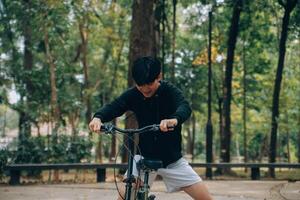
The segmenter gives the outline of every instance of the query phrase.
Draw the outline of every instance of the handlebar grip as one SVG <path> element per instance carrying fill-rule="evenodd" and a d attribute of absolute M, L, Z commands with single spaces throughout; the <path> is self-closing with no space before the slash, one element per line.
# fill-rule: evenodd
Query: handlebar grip
<path fill-rule="evenodd" d="M 112 134 L 114 131 L 114 126 L 110 124 L 103 124 L 102 126 L 101 124 L 100 130 L 101 132 L 105 132 L 107 134 Z"/>

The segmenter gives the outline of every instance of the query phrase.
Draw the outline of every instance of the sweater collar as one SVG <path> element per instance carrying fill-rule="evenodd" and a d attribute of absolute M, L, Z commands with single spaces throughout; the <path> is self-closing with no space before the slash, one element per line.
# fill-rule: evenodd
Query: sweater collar
<path fill-rule="evenodd" d="M 160 95 L 165 81 L 161 81 L 163 80 L 159 81 L 160 83 L 159 87 L 157 89 L 154 94 L 150 97 L 147 98 L 143 96 L 143 95 L 136 87 L 135 85 L 135 89 L 140 97 L 144 100 L 150 100 L 155 98 L 159 96 Z"/>

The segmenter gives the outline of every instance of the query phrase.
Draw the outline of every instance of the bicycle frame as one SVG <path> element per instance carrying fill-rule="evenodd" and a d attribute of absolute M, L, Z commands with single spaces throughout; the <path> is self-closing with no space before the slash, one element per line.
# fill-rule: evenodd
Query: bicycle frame
<path fill-rule="evenodd" d="M 139 134 L 144 132 L 153 131 L 157 131 L 161 128 L 158 127 L 160 126 L 156 124 L 148 126 L 138 129 L 122 129 L 118 128 L 111 124 L 103 124 L 105 125 L 101 126 L 101 131 L 105 132 L 107 134 L 114 134 L 116 131 L 120 133 L 127 134 L 128 138 L 129 138 L 128 143 L 129 141 L 128 147 L 129 145 L 128 154 L 128 167 L 127 172 L 126 183 L 125 200 L 130 200 L 132 191 L 132 182 L 133 184 L 135 178 L 134 177 L 132 174 L 133 170 L 133 153 L 131 152 L 134 152 L 134 134 Z M 148 184 L 148 179 L 147 182 L 146 184 Z"/>

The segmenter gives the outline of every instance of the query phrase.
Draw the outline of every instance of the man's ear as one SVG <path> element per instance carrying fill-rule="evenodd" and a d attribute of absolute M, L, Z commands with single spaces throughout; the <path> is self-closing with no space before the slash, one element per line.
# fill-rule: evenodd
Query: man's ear
<path fill-rule="evenodd" d="M 162 80 L 162 72 L 159 73 L 161 74 L 159 74 L 157 79 L 158 81 Z"/>

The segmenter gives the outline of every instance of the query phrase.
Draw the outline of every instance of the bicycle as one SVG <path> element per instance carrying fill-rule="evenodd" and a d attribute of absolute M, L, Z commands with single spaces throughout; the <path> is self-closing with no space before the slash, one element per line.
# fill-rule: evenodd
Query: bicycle
<path fill-rule="evenodd" d="M 115 134 L 115 132 L 118 132 L 123 134 L 127 134 L 129 138 L 128 158 L 127 171 L 127 176 L 125 180 L 126 186 L 125 196 L 125 200 L 131 200 L 132 190 L 132 183 L 136 182 L 135 181 L 135 178 L 132 173 L 133 171 L 133 162 L 134 140 L 134 134 L 140 134 L 146 132 L 152 131 L 155 132 L 160 130 L 160 128 L 157 124 L 146 126 L 142 128 L 138 129 L 122 129 L 115 126 L 111 124 L 105 124 L 101 126 L 101 131 L 107 134 Z M 155 195 L 149 195 L 150 189 L 149 182 L 148 184 L 149 178 L 149 173 L 152 171 L 156 171 L 163 166 L 162 161 L 145 159 L 143 158 L 138 161 L 137 166 L 140 169 L 144 171 L 144 181 L 143 185 L 140 185 L 138 189 L 136 197 L 133 199 L 138 200 L 153 200 L 156 198 Z"/>

